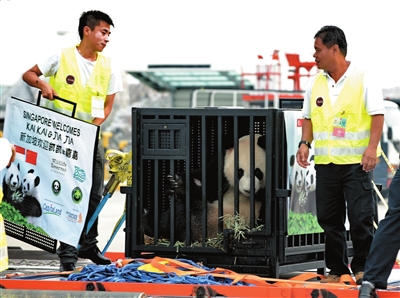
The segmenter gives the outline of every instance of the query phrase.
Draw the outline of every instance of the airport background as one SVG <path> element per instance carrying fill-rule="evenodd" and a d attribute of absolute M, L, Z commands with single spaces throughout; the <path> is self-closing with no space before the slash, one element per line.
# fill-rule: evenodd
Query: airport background
<path fill-rule="evenodd" d="M 110 137 L 103 138 L 106 148 L 130 151 L 131 107 L 187 107 L 207 105 L 235 105 L 255 108 L 278 105 L 276 99 L 278 93 L 268 94 L 269 100 L 265 102 L 266 90 L 283 91 L 286 95 L 303 89 L 310 76 L 316 73 L 316 68 L 312 67 L 313 35 L 322 25 L 335 24 L 345 31 L 349 45 L 348 58 L 355 63 L 370 67 L 379 74 L 385 99 L 400 103 L 400 79 L 396 70 L 400 68 L 400 59 L 396 52 L 398 41 L 392 37 L 391 31 L 396 28 L 395 1 L 388 0 L 380 1 L 329 1 L 255 0 L 213 1 L 181 0 L 115 1 L 112 6 L 109 1 L 50 1 L 0 0 L 0 38 L 5 42 L 0 48 L 0 127 L 3 120 L 7 97 L 14 96 L 35 103 L 37 96 L 37 90 L 26 85 L 21 79 L 21 74 L 39 59 L 61 47 L 69 46 L 79 41 L 76 31 L 76 25 L 81 11 L 97 9 L 107 12 L 115 20 L 111 40 L 104 53 L 112 57 L 122 71 L 125 91 L 117 95 L 112 114 L 101 129 Z M 390 105 L 391 119 L 383 138 L 385 151 L 392 165 L 397 168 L 400 139 L 399 109 Z M 392 174 L 382 157 L 375 180 L 383 186 L 384 197 Z M 33 16 L 32 11 L 40 5 L 46 8 L 47 14 Z M 363 8 L 363 13 L 358 15 L 353 14 L 359 6 Z M 287 59 L 291 55 L 297 56 L 297 64 Z M 379 21 L 379 31 L 372 20 Z M 363 26 L 354 26 L 354 18 L 358 22 Z M 389 127 L 391 142 L 387 139 Z"/>

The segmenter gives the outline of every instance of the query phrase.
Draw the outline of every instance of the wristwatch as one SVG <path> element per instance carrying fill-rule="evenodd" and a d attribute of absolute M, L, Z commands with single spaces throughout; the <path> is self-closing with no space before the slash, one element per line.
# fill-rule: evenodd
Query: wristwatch
<path fill-rule="evenodd" d="M 299 147 L 303 144 L 307 145 L 310 150 L 311 148 L 311 143 L 305 140 L 301 140 L 299 143 L 298 147 L 301 148 Z"/>

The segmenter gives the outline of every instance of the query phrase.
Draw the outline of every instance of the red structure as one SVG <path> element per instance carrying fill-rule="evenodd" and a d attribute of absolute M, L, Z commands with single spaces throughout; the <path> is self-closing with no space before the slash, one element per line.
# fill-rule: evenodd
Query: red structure
<path fill-rule="evenodd" d="M 267 64 L 263 65 L 257 64 L 255 73 L 242 73 L 242 86 L 244 86 L 244 76 L 256 76 L 257 80 L 257 84 L 256 89 L 261 90 L 270 90 L 270 82 L 272 77 L 276 77 L 278 85 L 276 89 L 281 90 L 281 67 L 279 59 L 279 50 L 274 50 L 272 56 L 272 60 L 278 61 L 274 64 Z M 263 59 L 263 56 L 257 55 L 259 60 Z M 262 81 L 265 80 L 265 86 L 262 86 Z"/>
<path fill-rule="evenodd" d="M 274 50 L 272 56 L 272 60 L 274 63 L 263 65 L 257 65 L 255 73 L 246 73 L 242 72 L 242 86 L 244 86 L 244 76 L 256 76 L 257 82 L 256 81 L 255 91 L 258 90 L 262 91 L 271 90 L 271 94 L 259 93 L 261 94 L 245 94 L 241 96 L 243 100 L 251 102 L 256 102 L 268 100 L 274 100 L 274 93 L 281 91 L 284 92 L 281 88 L 281 66 L 279 58 L 279 50 Z M 300 82 L 301 77 L 311 77 L 311 71 L 317 63 L 313 62 L 301 62 L 298 54 L 288 54 L 287 52 L 286 56 L 290 69 L 288 70 L 294 73 L 287 78 L 293 80 L 293 91 L 301 91 Z M 288 93 L 287 89 L 285 94 L 279 95 L 279 97 L 299 99 L 303 98 L 302 94 Z M 306 74 L 302 73 L 301 68 L 304 68 L 307 72 Z M 259 60 L 263 59 L 262 55 L 258 55 Z M 271 82 L 274 82 L 274 86 L 271 89 Z"/>
<path fill-rule="evenodd" d="M 300 78 L 305 76 L 310 77 L 310 73 L 312 69 L 316 64 L 315 62 L 301 62 L 298 54 L 288 54 L 287 52 L 286 57 L 288 61 L 289 65 L 289 66 L 294 67 L 293 74 L 293 75 L 288 76 L 288 78 L 293 80 L 294 82 L 294 90 L 301 90 L 300 85 Z M 307 74 L 301 74 L 300 70 L 302 69 L 300 68 L 304 68 L 307 70 Z"/>
<path fill-rule="evenodd" d="M 256 90 L 267 90 L 271 89 L 269 85 L 272 78 L 275 77 L 278 84 L 277 88 L 271 88 L 277 90 L 281 90 L 281 66 L 279 58 L 279 50 L 274 50 L 272 56 L 272 60 L 278 61 L 275 63 L 263 65 L 257 64 L 255 73 L 248 73 L 242 72 L 242 83 L 244 80 L 244 76 L 256 76 L 257 82 Z M 299 58 L 299 54 L 285 53 L 289 66 L 293 68 L 292 70 L 293 74 L 288 76 L 288 79 L 292 79 L 294 83 L 293 86 L 293 90 L 298 91 L 302 90 L 300 86 L 300 77 L 311 77 L 311 70 L 316 66 L 316 62 L 301 62 Z M 300 72 L 303 67 L 307 72 L 306 74 Z M 265 87 L 260 83 L 265 79 Z M 262 55 L 258 55 L 259 60 L 263 59 Z"/>

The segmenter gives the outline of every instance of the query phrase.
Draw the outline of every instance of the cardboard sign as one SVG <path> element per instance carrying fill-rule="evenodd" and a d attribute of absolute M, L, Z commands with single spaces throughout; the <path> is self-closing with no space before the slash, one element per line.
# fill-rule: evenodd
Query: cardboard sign
<path fill-rule="evenodd" d="M 2 200 L 18 210 L 12 217 L 7 219 L 13 221 L 25 218 L 27 227 L 41 229 L 48 235 L 53 238 L 77 247 L 82 232 L 86 217 L 92 183 L 93 162 L 99 134 L 99 127 L 94 125 L 10 96 L 7 100 L 3 136 L 15 145 L 17 154 L 16 159 L 10 166 L 2 171 L 3 190 L 4 196 Z"/>

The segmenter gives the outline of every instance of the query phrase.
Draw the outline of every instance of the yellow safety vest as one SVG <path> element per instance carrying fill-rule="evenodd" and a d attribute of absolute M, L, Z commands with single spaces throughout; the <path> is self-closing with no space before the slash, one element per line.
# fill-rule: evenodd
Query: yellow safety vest
<path fill-rule="evenodd" d="M 368 145 L 370 139 L 371 117 L 367 112 L 364 102 L 363 91 L 363 82 L 364 72 L 356 69 L 348 78 L 334 106 L 333 107 L 329 97 L 327 77 L 323 73 L 317 74 L 311 93 L 311 118 L 312 122 L 315 154 L 314 158 L 315 164 L 355 164 L 361 162 L 362 156 Z"/>
<path fill-rule="evenodd" d="M 0 271 L 4 271 L 4 270 L 8 269 L 8 253 L 6 237 L 4 222 L 4 220 L 1 214 L 0 215 Z M 3 197 L 3 192 L 1 186 L 0 188 L 0 204 L 1 204 Z"/>
<path fill-rule="evenodd" d="M 104 102 L 106 99 L 111 72 L 111 66 L 110 59 L 98 54 L 98 56 L 91 76 L 84 87 L 83 85 L 82 87 L 80 71 L 76 60 L 75 51 L 75 47 L 64 49 L 63 48 L 60 60 L 59 68 L 55 75 L 51 77 L 49 82 L 60 97 L 77 103 L 76 109 L 75 118 L 89 122 L 93 122 L 92 111 L 92 97 L 102 98 Z M 51 101 L 47 99 L 45 106 L 52 109 L 60 112 L 64 114 L 70 115 L 73 108 L 71 104 L 65 103 L 58 100 Z"/>

